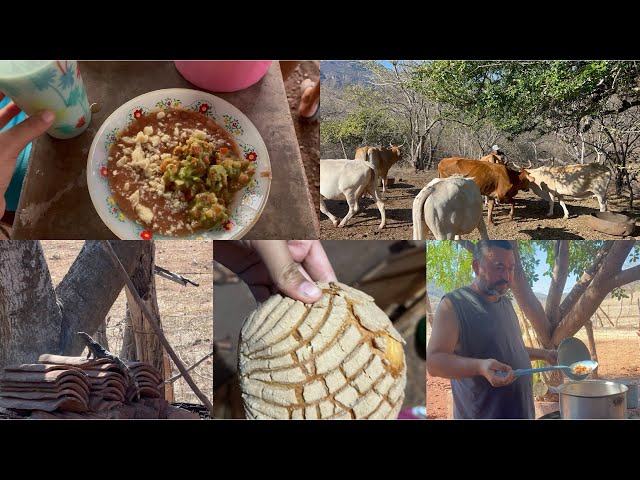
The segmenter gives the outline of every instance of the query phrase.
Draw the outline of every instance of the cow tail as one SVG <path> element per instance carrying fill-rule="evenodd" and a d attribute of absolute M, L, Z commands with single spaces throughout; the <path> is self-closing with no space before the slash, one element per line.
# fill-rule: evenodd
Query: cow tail
<path fill-rule="evenodd" d="M 373 174 L 373 176 L 374 198 L 375 201 L 382 201 L 382 197 L 380 195 L 378 184 L 378 176 L 375 168 L 371 162 L 367 161 L 367 165 L 371 170 Z M 367 152 L 367 159 L 369 156 L 369 152 Z"/>
<path fill-rule="evenodd" d="M 434 186 L 429 186 L 423 188 L 414 199 L 412 210 L 413 234 L 413 240 L 424 240 L 425 238 L 424 230 L 426 226 L 424 215 L 424 205 L 428 197 L 434 190 Z"/>

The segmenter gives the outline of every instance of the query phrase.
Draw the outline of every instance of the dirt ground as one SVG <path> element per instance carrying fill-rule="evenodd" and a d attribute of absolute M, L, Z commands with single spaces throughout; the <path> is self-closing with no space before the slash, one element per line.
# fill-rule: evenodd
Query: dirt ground
<path fill-rule="evenodd" d="M 553 218 L 547 218 L 548 202 L 541 199 L 531 191 L 525 192 L 520 191 L 516 199 L 514 222 L 508 219 L 510 208 L 508 204 L 497 206 L 494 210 L 494 218 L 495 226 L 489 224 L 486 217 L 487 209 L 484 209 L 489 238 L 496 239 L 619 239 L 620 238 L 593 230 L 589 225 L 590 214 L 599 211 L 598 203 L 595 198 L 569 199 L 566 203 L 570 218 L 564 221 L 561 206 L 556 201 Z M 352 218 L 345 228 L 334 228 L 327 216 L 320 215 L 321 237 L 328 239 L 412 239 L 412 210 L 413 200 L 417 194 L 428 182 L 437 177 L 437 171 L 415 172 L 411 169 L 393 166 L 388 175 L 396 178 L 396 184 L 385 194 L 385 207 L 387 218 L 387 226 L 379 232 L 380 215 L 373 201 L 367 198 L 360 201 L 361 211 Z M 609 188 L 608 203 L 609 211 L 629 214 L 635 216 L 640 216 L 640 209 L 628 210 L 628 197 L 615 195 L 613 184 Z M 341 218 L 349 211 L 345 201 L 326 201 L 329 211 Z M 480 233 L 476 230 L 463 238 L 480 239 Z M 640 238 L 640 229 L 636 228 L 635 238 Z M 431 232 L 427 229 L 427 239 L 433 239 Z"/>
<path fill-rule="evenodd" d="M 640 381 L 640 338 L 632 331 L 600 332 L 596 330 L 595 334 L 596 340 L 596 351 L 599 364 L 598 370 L 599 378 L 605 380 L 631 380 Z M 427 374 L 426 396 L 427 400 L 427 419 L 447 419 L 447 395 L 450 390 L 449 380 L 430 376 Z M 581 339 L 586 342 L 586 338 L 576 335 Z"/>
<path fill-rule="evenodd" d="M 300 97 L 300 84 L 304 79 L 309 78 L 315 82 L 319 81 L 320 69 L 318 61 L 303 61 L 290 76 L 285 83 L 285 87 L 298 140 L 300 146 L 300 150 L 313 200 L 314 205 L 319 206 L 319 128 L 320 124 L 318 119 L 311 121 L 304 119 L 300 119 L 298 113 L 298 108 Z"/>
<path fill-rule="evenodd" d="M 190 286 L 185 287 L 156 275 L 157 299 L 164 331 L 168 340 L 187 368 L 211 352 L 213 348 L 213 291 L 212 242 L 168 240 L 169 241 L 156 241 L 156 264 L 198 283 L 200 287 Z M 54 286 L 61 281 L 83 246 L 84 241 L 41 241 Z M 126 297 L 123 289 L 111 309 L 107 317 L 108 349 L 116 353 L 120 351 L 124 330 L 123 320 L 125 315 Z M 190 372 L 194 381 L 205 395 L 211 400 L 213 396 L 213 359 L 209 357 Z M 174 396 L 176 402 L 202 404 L 183 379 L 179 379 L 174 384 Z M 172 375 L 180 373 L 172 362 Z"/>

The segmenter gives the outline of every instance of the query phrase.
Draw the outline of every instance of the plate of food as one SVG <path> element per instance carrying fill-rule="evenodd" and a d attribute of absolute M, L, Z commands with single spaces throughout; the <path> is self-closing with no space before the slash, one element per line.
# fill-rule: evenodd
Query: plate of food
<path fill-rule="evenodd" d="M 165 89 L 146 93 L 127 102 L 113 112 L 99 128 L 89 151 L 87 167 L 87 181 L 91 200 L 99 216 L 112 232 L 121 239 L 241 239 L 258 220 L 267 202 L 271 180 L 270 160 L 264 141 L 251 121 L 233 105 L 209 93 L 187 89 Z"/>

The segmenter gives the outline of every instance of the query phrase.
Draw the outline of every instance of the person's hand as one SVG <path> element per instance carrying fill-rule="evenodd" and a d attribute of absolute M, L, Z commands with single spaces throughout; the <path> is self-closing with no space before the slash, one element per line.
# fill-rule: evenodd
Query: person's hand
<path fill-rule="evenodd" d="M 502 387 L 511 384 L 516 378 L 512 371 L 512 368 L 508 365 L 502 363 L 494 359 L 486 359 L 481 361 L 480 368 L 480 374 L 486 378 L 494 387 Z M 507 376 L 497 376 L 496 371 L 507 372 Z"/>
<path fill-rule="evenodd" d="M 43 134 L 52 125 L 55 118 L 55 113 L 48 111 L 44 111 L 31 117 L 29 117 L 20 123 L 4 132 L 0 133 L 0 219 L 4 215 L 6 206 L 4 196 L 12 178 L 18 156 L 27 145 L 37 137 Z M 6 126 L 21 110 L 12 102 L 11 102 L 0 110 L 0 129 Z M 0 93 L 0 100 L 4 99 L 4 95 Z"/>
<path fill-rule="evenodd" d="M 255 240 L 253 241 L 220 241 L 214 243 L 214 259 L 233 271 L 246 283 L 257 301 L 262 302 L 278 291 L 293 299 L 308 303 L 315 303 L 323 293 L 313 282 L 317 281 L 326 282 L 336 281 L 336 276 L 319 240 L 296 240 L 292 241 L 276 240 Z"/>

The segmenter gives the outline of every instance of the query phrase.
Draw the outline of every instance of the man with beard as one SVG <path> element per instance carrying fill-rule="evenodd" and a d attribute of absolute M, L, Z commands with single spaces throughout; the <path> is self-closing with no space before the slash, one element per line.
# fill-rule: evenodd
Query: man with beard
<path fill-rule="evenodd" d="M 531 368 L 531 360 L 543 360 L 551 365 L 557 362 L 557 351 L 525 347 L 517 316 L 509 299 L 505 296 L 514 277 L 515 259 L 511 242 L 503 240 L 487 240 L 476 243 L 472 267 L 476 277 L 471 284 L 444 295 L 434 316 L 432 330 L 427 349 L 427 370 L 430 375 L 451 379 L 455 419 L 477 418 L 487 419 L 498 418 L 534 419 L 534 408 L 531 376 L 514 376 L 512 370 Z M 497 371 L 506 372 L 504 376 L 497 375 Z"/>

